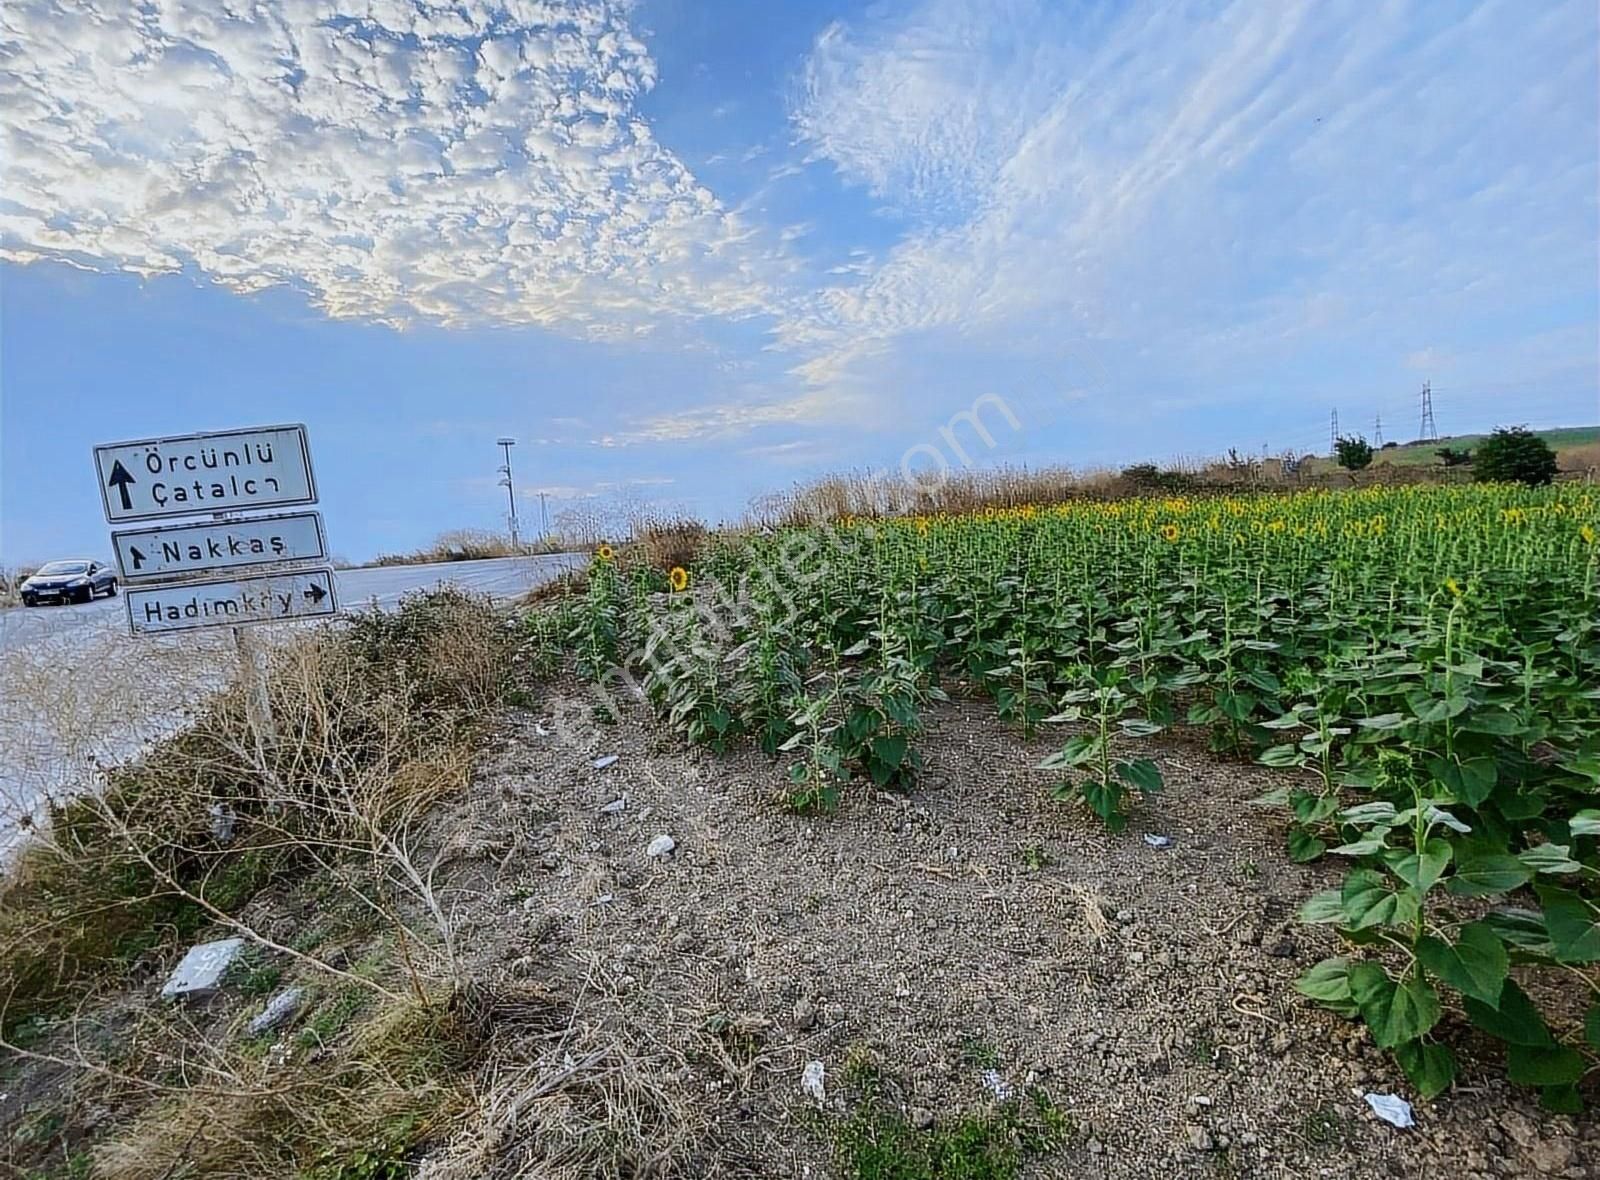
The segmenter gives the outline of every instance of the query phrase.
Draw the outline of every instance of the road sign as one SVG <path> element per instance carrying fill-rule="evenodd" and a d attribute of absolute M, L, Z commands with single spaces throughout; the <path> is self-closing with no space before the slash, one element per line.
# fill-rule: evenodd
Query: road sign
<path fill-rule="evenodd" d="M 150 635 L 214 627 L 226 627 L 332 616 L 338 614 L 333 571 L 327 567 L 203 581 L 128 588 L 125 593 L 130 629 L 134 635 Z"/>
<path fill-rule="evenodd" d="M 287 425 L 98 445 L 94 452 L 106 518 L 112 523 L 309 504 L 317 500 L 305 426 Z"/>
<path fill-rule="evenodd" d="M 112 532 L 112 541 L 120 573 L 124 581 L 148 581 L 265 565 L 324 561 L 328 555 L 320 512 L 306 511 L 253 518 L 162 525 Z"/>

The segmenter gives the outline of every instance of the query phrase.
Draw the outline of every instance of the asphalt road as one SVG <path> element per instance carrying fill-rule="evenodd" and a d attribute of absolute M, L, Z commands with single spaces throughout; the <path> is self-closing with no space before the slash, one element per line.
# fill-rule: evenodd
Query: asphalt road
<path fill-rule="evenodd" d="M 45 798 L 63 796 L 93 786 L 98 766 L 114 765 L 176 728 L 223 682 L 238 660 L 228 627 L 139 640 L 130 637 L 121 596 L 78 605 L 0 610 L 0 855 L 12 840 L 19 820 L 37 814 Z M 392 608 L 406 593 L 448 584 L 498 599 L 513 599 L 588 560 L 571 554 L 511 559 L 338 571 L 336 582 L 340 604 L 346 611 L 368 606 Z M 252 628 L 267 640 L 297 623 Z"/>

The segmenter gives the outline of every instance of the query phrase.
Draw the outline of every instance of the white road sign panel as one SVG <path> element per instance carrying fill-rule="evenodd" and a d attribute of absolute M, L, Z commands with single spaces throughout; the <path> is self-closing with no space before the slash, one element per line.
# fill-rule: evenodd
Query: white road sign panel
<path fill-rule="evenodd" d="M 121 575 L 125 581 L 146 581 L 264 565 L 326 561 L 327 552 L 320 512 L 307 511 L 253 518 L 162 525 L 112 532 L 112 542 Z"/>
<path fill-rule="evenodd" d="M 334 616 L 338 613 L 332 569 L 314 568 L 308 570 L 194 582 L 126 588 L 125 595 L 131 633 L 138 636 L 222 626 L 232 626 Z"/>
<path fill-rule="evenodd" d="M 95 461 L 107 520 L 112 523 L 309 504 L 317 499 L 305 426 L 286 425 L 108 444 L 95 447 Z"/>

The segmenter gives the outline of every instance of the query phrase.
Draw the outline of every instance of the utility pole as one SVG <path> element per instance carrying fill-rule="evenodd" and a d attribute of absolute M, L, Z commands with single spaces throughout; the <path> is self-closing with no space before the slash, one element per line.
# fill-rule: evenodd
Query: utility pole
<path fill-rule="evenodd" d="M 541 539 L 548 539 L 549 533 L 549 527 L 548 516 L 546 507 L 547 493 L 542 490 L 539 493 L 541 524 Z"/>
<path fill-rule="evenodd" d="M 1339 436 L 1338 415 L 1336 407 L 1331 413 L 1330 432 L 1330 456 L 1337 454 L 1337 444 Z"/>
<path fill-rule="evenodd" d="M 1375 416 L 1374 437 L 1374 447 L 1378 449 L 1382 448 L 1384 442 L 1383 438 L 1381 420 L 1381 411 Z"/>
<path fill-rule="evenodd" d="M 1419 438 L 1425 441 L 1437 441 L 1439 437 L 1435 420 L 1431 391 L 1431 382 L 1424 381 L 1421 392 L 1421 420 Z"/>
<path fill-rule="evenodd" d="M 499 468 L 502 477 L 498 482 L 508 490 L 509 512 L 508 517 L 511 545 L 514 552 L 519 549 L 518 524 L 510 451 L 512 446 L 516 445 L 516 439 L 508 437 L 497 438 L 497 444 L 503 448 L 504 456 L 504 465 Z"/>

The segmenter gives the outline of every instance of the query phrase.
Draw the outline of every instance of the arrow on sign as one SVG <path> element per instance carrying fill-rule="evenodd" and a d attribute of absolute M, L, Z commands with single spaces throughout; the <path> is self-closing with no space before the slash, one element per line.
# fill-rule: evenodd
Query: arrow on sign
<path fill-rule="evenodd" d="M 130 554 L 135 572 L 141 569 L 146 557 L 137 547 L 130 547 Z"/>
<path fill-rule="evenodd" d="M 123 511 L 132 511 L 133 504 L 128 489 L 128 485 L 134 483 L 134 479 L 119 460 L 115 460 L 107 483 L 120 492 Z"/>
<path fill-rule="evenodd" d="M 319 584 L 312 584 L 308 589 L 304 591 L 304 596 L 315 604 L 320 602 L 328 593 Z"/>

